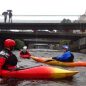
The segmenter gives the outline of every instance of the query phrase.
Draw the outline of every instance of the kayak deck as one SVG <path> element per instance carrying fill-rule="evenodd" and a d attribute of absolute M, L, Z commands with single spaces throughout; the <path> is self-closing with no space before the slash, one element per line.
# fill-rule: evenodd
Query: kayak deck
<path fill-rule="evenodd" d="M 32 60 L 33 59 L 36 61 L 41 62 L 46 64 L 55 65 L 63 66 L 76 67 L 80 66 L 84 67 L 82 66 L 86 67 L 86 62 L 84 61 L 71 62 L 64 62 L 58 61 L 53 59 L 53 61 L 51 58 L 51 61 L 45 62 L 50 59 L 49 58 L 45 58 L 41 57 L 40 58 L 38 57 L 32 56 Z"/>
<path fill-rule="evenodd" d="M 1 72 L 2 77 L 11 78 L 27 79 L 58 79 L 61 78 L 59 79 L 64 78 L 71 77 L 76 74 L 78 73 L 78 71 L 74 71 L 62 69 L 48 66 L 38 66 L 40 67 L 35 67 L 21 70 L 13 71 L 2 70 L 2 74 Z"/>

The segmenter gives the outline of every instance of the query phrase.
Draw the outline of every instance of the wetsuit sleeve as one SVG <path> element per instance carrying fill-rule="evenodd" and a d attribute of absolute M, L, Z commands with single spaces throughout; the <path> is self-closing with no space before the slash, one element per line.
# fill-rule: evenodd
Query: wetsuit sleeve
<path fill-rule="evenodd" d="M 6 58 L 2 57 L 0 57 L 0 70 L 1 70 L 5 62 Z"/>

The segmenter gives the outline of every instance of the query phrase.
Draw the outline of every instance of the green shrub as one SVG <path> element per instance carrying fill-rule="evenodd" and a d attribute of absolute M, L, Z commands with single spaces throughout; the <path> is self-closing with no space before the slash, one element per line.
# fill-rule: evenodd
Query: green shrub
<path fill-rule="evenodd" d="M 19 50 L 23 48 L 22 47 L 25 45 L 24 41 L 23 41 L 19 39 L 15 39 L 16 43 L 15 49 Z"/>

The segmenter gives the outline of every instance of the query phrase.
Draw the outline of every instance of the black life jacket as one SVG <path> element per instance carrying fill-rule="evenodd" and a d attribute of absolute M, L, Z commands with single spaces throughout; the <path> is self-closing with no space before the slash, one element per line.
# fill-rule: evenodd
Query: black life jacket
<path fill-rule="evenodd" d="M 17 57 L 9 50 L 7 49 L 5 49 L 0 52 L 0 57 L 6 58 L 6 59 L 5 63 L 3 67 L 4 69 L 6 65 L 16 66 L 18 61 Z"/>
<path fill-rule="evenodd" d="M 69 62 L 73 62 L 74 58 L 74 56 L 71 52 L 71 55 L 68 61 Z"/>

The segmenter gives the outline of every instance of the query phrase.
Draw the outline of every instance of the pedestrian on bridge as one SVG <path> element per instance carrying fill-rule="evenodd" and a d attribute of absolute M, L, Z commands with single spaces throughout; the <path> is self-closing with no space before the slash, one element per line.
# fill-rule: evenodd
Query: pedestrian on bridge
<path fill-rule="evenodd" d="M 7 10 L 9 18 L 9 23 L 12 23 L 12 18 L 13 14 L 12 16 L 12 10 Z"/>
<path fill-rule="evenodd" d="M 7 19 L 8 12 L 3 12 L 2 14 L 4 17 L 4 23 L 6 23 Z"/>

